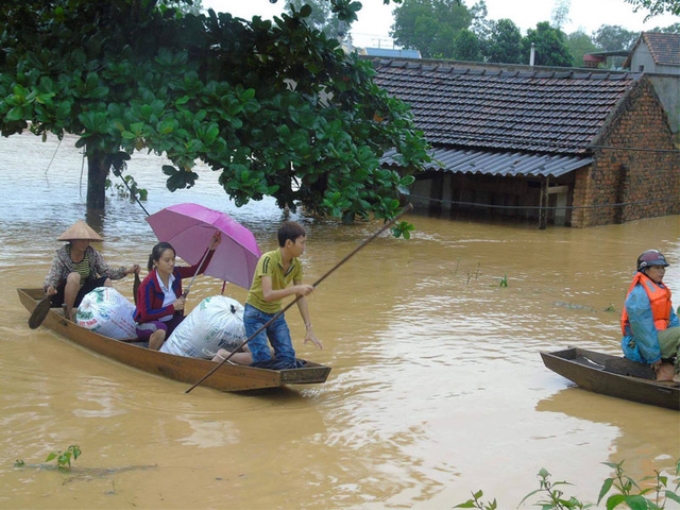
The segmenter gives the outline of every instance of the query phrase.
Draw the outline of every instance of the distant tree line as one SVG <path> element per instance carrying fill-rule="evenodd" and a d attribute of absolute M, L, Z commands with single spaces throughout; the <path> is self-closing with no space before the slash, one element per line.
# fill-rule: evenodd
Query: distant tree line
<path fill-rule="evenodd" d="M 510 19 L 489 20 L 485 0 L 480 0 L 469 8 L 462 0 L 402 0 L 395 3 L 394 20 L 390 34 L 396 45 L 406 49 L 418 50 L 424 58 L 439 58 L 465 61 L 514 64 L 529 64 L 532 42 L 535 52 L 534 65 L 566 67 L 583 67 L 583 54 L 604 51 L 628 50 L 641 34 L 616 25 L 601 25 L 592 35 L 580 30 L 566 35 L 562 28 L 569 20 L 569 2 L 565 0 L 556 0 L 551 19 L 539 23 L 523 35 L 517 25 Z M 339 23 L 327 0 L 287 0 L 286 4 L 289 11 L 299 10 L 302 5 L 310 4 L 313 14 L 307 20 L 313 27 L 331 37 L 343 40 L 349 32 L 349 26 Z M 649 32 L 680 33 L 680 22 L 670 26 L 650 28 Z M 643 0 L 626 0 L 636 8 L 649 8 Z M 611 67 L 618 67 L 623 63 L 624 57 L 616 57 L 609 60 Z M 670 5 L 680 5 L 679 0 L 668 0 L 666 8 L 670 11 Z"/>
<path fill-rule="evenodd" d="M 486 3 L 482 0 L 469 7 L 458 0 L 404 0 L 394 10 L 394 23 L 390 34 L 397 45 L 407 49 L 419 50 L 424 58 L 443 58 L 479 62 L 518 64 L 528 64 L 532 42 L 535 48 L 535 65 L 569 67 L 583 65 L 583 54 L 601 51 L 628 50 L 641 34 L 616 25 L 603 25 L 590 35 L 580 30 L 567 35 L 561 28 L 568 19 L 569 4 L 563 0 L 558 0 L 551 19 L 539 23 L 524 35 L 511 19 L 488 20 Z M 680 33 L 680 23 L 666 27 L 657 27 L 646 31 L 673 33 Z"/>

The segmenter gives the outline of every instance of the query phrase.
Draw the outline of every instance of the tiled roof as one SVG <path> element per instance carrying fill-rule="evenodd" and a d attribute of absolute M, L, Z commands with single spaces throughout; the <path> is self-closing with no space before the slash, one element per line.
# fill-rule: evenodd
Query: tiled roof
<path fill-rule="evenodd" d="M 558 177 L 588 165 L 594 160 L 589 157 L 581 157 L 531 154 L 516 152 L 503 152 L 499 153 L 456 149 L 433 149 L 430 154 L 433 160 L 425 169 L 431 169 L 473 174 L 505 176 L 547 176 Z M 380 161 L 386 165 L 399 165 L 392 157 L 396 151 L 392 150 L 386 153 Z"/>
<path fill-rule="evenodd" d="M 680 66 L 680 34 L 664 33 L 653 33 L 643 33 L 641 37 L 643 38 L 649 49 L 656 65 Z"/>
<path fill-rule="evenodd" d="M 538 152 L 552 154 L 584 154 L 617 104 L 629 92 L 641 75 L 636 73 L 607 73 L 576 70 L 553 71 L 533 70 L 509 71 L 491 67 L 461 68 L 441 63 L 410 61 L 382 60 L 374 63 L 377 73 L 375 80 L 378 85 L 411 105 L 416 127 L 424 131 L 425 138 L 436 148 L 448 148 Z"/>

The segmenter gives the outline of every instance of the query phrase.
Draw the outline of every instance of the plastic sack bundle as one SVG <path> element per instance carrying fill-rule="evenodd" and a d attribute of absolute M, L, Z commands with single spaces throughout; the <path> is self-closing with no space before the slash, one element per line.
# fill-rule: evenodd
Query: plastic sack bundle
<path fill-rule="evenodd" d="M 232 350 L 245 340 L 245 330 L 243 322 L 244 307 L 236 300 L 223 296 L 215 296 L 203 299 L 178 326 L 164 343 L 160 350 L 162 352 L 189 357 L 212 358 L 221 347 Z"/>
<path fill-rule="evenodd" d="M 136 325 L 134 319 L 135 306 L 118 291 L 111 287 L 98 287 L 84 296 L 82 301 L 78 308 L 75 319 L 77 324 L 82 327 L 107 337 L 119 340 L 136 339 Z"/>

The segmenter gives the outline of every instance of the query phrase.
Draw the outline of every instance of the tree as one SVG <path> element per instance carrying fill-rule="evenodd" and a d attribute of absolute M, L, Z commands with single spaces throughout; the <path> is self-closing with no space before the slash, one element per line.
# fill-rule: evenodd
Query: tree
<path fill-rule="evenodd" d="M 535 30 L 530 28 L 522 41 L 524 62 L 529 62 L 531 47 L 532 42 L 535 48 L 535 65 L 543 66 L 566 67 L 572 67 L 572 57 L 567 46 L 565 34 L 561 30 L 553 28 L 547 21 L 538 23 Z"/>
<path fill-rule="evenodd" d="M 347 22 L 339 20 L 337 13 L 333 13 L 331 7 L 330 3 L 324 0 L 286 0 L 286 6 L 289 13 L 293 14 L 300 11 L 304 5 L 309 5 L 312 9 L 311 13 L 306 20 L 311 28 L 321 31 L 329 38 L 336 38 L 341 41 L 348 32 L 349 26 Z"/>
<path fill-rule="evenodd" d="M 680 1 L 676 0 L 626 0 L 626 2 L 634 6 L 633 12 L 637 12 L 642 9 L 648 10 L 649 14 L 645 19 L 646 20 L 656 15 L 667 13 L 675 15 L 680 15 Z"/>
<path fill-rule="evenodd" d="M 490 62 L 498 63 L 517 64 L 522 63 L 522 37 L 519 29 L 510 19 L 500 19 L 493 26 L 490 38 L 488 43 L 486 56 Z"/>
<path fill-rule="evenodd" d="M 493 21 L 488 19 L 488 9 L 484 0 L 481 0 L 470 7 L 469 11 L 471 18 L 471 24 L 469 28 L 477 37 L 480 40 L 486 40 L 490 37 L 493 26 Z"/>
<path fill-rule="evenodd" d="M 593 42 L 605 51 L 629 50 L 639 36 L 639 33 L 630 31 L 620 26 L 612 25 L 601 25 L 593 35 Z"/>
<path fill-rule="evenodd" d="M 573 61 L 574 65 L 578 67 L 584 67 L 583 57 L 585 54 L 595 52 L 601 50 L 593 42 L 590 36 L 581 31 L 578 31 L 567 35 L 567 45 Z"/>
<path fill-rule="evenodd" d="M 469 29 L 476 37 L 480 55 L 479 54 L 478 60 L 483 60 L 488 53 L 488 46 L 494 25 L 494 21 L 487 18 L 488 12 L 485 0 L 481 0 L 474 4 L 469 10 L 471 18 L 471 24 Z"/>
<path fill-rule="evenodd" d="M 667 26 L 668 27 L 655 27 L 655 28 L 651 30 L 651 32 L 668 33 L 680 34 L 680 23 L 675 23 L 675 24 Z"/>
<path fill-rule="evenodd" d="M 401 5 L 394 10 L 394 23 L 390 34 L 396 43 L 408 49 L 418 49 L 425 58 L 452 58 L 454 54 L 454 37 L 461 30 L 469 27 L 471 22 L 471 16 L 465 5 L 460 4 L 458 0 L 404 0 Z"/>
<path fill-rule="evenodd" d="M 601 25 L 593 36 L 594 43 L 605 51 L 609 51 L 630 50 L 635 42 L 639 37 L 639 32 L 633 32 L 619 26 L 609 25 Z M 625 60 L 625 57 L 615 56 L 610 58 L 610 64 L 612 68 L 620 68 Z"/>
<path fill-rule="evenodd" d="M 569 13 L 571 5 L 571 0 L 555 0 L 555 6 L 552 13 L 552 25 L 554 28 L 561 29 L 564 25 L 570 21 L 569 17 Z"/>
<path fill-rule="evenodd" d="M 309 28 L 304 19 L 312 13 L 307 5 L 294 15 L 283 14 L 272 21 L 256 18 L 249 22 L 231 17 L 228 13 L 182 16 L 152 0 L 110 0 L 104 3 L 87 0 L 24 0 L 0 5 L 0 47 L 0 128 L 4 137 L 29 129 L 36 135 L 73 133 L 79 136 L 77 146 L 84 148 L 88 162 L 88 208 L 104 208 L 104 183 L 110 168 L 120 173 L 135 149 L 166 154 L 173 164 L 163 167 L 169 190 L 191 187 L 199 176 L 191 169 L 198 159 L 220 174 L 219 183 L 238 206 L 271 195 L 280 207 L 303 205 L 311 211 L 352 221 L 357 215 L 393 216 L 399 208 L 399 193 L 413 181 L 412 173 L 428 160 L 425 141 L 413 126 L 407 106 L 373 84 L 371 63 L 343 53 L 337 41 Z M 357 2 L 333 0 L 339 19 L 356 20 Z M 388 149 L 395 148 L 403 173 L 380 167 L 379 157 Z"/>
<path fill-rule="evenodd" d="M 476 35 L 471 31 L 467 29 L 463 29 L 454 37 L 454 53 L 453 58 L 457 60 L 468 61 L 481 61 L 480 45 Z"/>

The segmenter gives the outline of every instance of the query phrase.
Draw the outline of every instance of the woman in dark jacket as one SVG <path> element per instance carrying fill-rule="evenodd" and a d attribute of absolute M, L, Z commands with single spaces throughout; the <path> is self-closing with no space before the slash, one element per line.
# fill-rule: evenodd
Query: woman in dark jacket
<path fill-rule="evenodd" d="M 142 282 L 138 290 L 135 317 L 138 338 L 143 341 L 149 340 L 149 349 L 158 350 L 166 339 L 184 318 L 185 297 L 182 292 L 182 278 L 191 277 L 204 272 L 221 240 L 220 232 L 216 232 L 210 243 L 209 252 L 202 263 L 188 267 L 175 267 L 176 254 L 174 249 L 168 242 L 162 242 L 155 245 L 150 256 L 148 265 L 149 273 Z"/>

